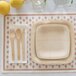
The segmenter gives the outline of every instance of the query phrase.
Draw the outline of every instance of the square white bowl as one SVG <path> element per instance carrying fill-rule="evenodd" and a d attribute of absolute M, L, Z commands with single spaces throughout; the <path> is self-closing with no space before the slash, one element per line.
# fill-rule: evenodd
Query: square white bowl
<path fill-rule="evenodd" d="M 32 47 L 31 53 L 32 51 L 32 57 L 35 62 L 42 64 L 48 64 L 57 63 L 55 64 L 59 63 L 57 64 L 70 63 L 68 62 L 72 61 L 72 56 L 74 51 L 73 48 L 74 47 L 73 44 L 73 36 L 74 38 L 73 33 L 72 25 L 65 21 L 66 22 L 62 21 L 51 21 L 49 22 L 40 22 L 34 25 L 33 24 L 32 31 L 32 45 L 31 49 Z"/>

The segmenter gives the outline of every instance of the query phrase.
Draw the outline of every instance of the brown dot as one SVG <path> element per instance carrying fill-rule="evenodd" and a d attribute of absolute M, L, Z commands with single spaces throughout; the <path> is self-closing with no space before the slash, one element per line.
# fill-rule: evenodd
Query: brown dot
<path fill-rule="evenodd" d="M 15 68 L 15 65 L 13 65 L 13 68 Z"/>
<path fill-rule="evenodd" d="M 57 66 L 60 68 L 60 65 Z"/>
<path fill-rule="evenodd" d="M 6 61 L 8 65 L 9 62 L 10 61 Z"/>
<path fill-rule="evenodd" d="M 9 31 L 7 31 L 7 34 L 9 34 Z"/>
<path fill-rule="evenodd" d="M 8 56 L 5 57 L 8 59 Z"/>
<path fill-rule="evenodd" d="M 14 20 L 10 19 L 11 22 Z"/>
<path fill-rule="evenodd" d="M 19 19 L 22 19 L 22 17 L 19 17 Z"/>
<path fill-rule="evenodd" d="M 67 68 L 67 65 L 65 65 L 65 68 Z"/>
<path fill-rule="evenodd" d="M 20 19 L 17 19 L 17 23 L 19 20 Z"/>
<path fill-rule="evenodd" d="M 31 33 L 29 33 L 29 36 L 31 36 Z"/>
<path fill-rule="evenodd" d="M 31 31 L 31 29 L 28 30 Z"/>
<path fill-rule="evenodd" d="M 27 19 L 28 19 L 28 17 L 24 17 Z"/>
<path fill-rule="evenodd" d="M 71 63 L 68 64 L 71 65 Z"/>
<path fill-rule="evenodd" d="M 40 68 L 41 68 L 40 64 L 39 67 Z"/>
<path fill-rule="evenodd" d="M 47 65 L 44 67 L 47 68 Z"/>
<path fill-rule="evenodd" d="M 31 26 L 31 24 L 28 25 Z"/>
<path fill-rule="evenodd" d="M 33 64 L 36 62 L 32 61 Z"/>
<path fill-rule="evenodd" d="M 33 65 L 32 67 L 34 68 L 36 66 Z"/>
<path fill-rule="evenodd" d="M 9 19 L 9 17 L 6 18 Z"/>
<path fill-rule="evenodd" d="M 74 27 L 76 24 L 76 23 L 74 23 Z"/>
<path fill-rule="evenodd" d="M 23 22 L 25 22 L 25 19 L 23 19 Z"/>
<path fill-rule="evenodd" d="M 20 63 L 17 63 L 17 67 L 19 64 Z"/>
<path fill-rule="evenodd" d="M 7 40 L 9 37 L 10 36 L 7 36 Z"/>
<path fill-rule="evenodd" d="M 57 19 L 61 18 L 59 17 L 58 15 Z"/>
<path fill-rule="evenodd" d="M 12 63 L 10 63 L 10 66 L 12 66 Z"/>
<path fill-rule="evenodd" d="M 71 62 L 74 63 L 74 61 Z"/>
<path fill-rule="evenodd" d="M 64 15 L 64 20 L 66 18 Z"/>
<path fill-rule="evenodd" d="M 26 64 L 23 64 L 24 67 Z"/>
<path fill-rule="evenodd" d="M 7 44 L 9 44 L 9 40 L 8 39 Z"/>
<path fill-rule="evenodd" d="M 6 52 L 9 53 L 9 51 Z"/>
<path fill-rule="evenodd" d="M 31 18 L 34 19 L 34 17 Z"/>
<path fill-rule="evenodd" d="M 9 68 L 8 65 L 5 67 Z"/>
<path fill-rule="evenodd" d="M 29 38 L 29 41 L 31 41 L 31 38 Z"/>
<path fill-rule="evenodd" d="M 38 17 L 39 20 L 41 17 Z"/>
<path fill-rule="evenodd" d="M 28 65 L 26 65 L 26 68 L 28 68 Z"/>
<path fill-rule="evenodd" d="M 25 23 L 28 24 L 28 21 Z"/>
<path fill-rule="evenodd" d="M 30 57 L 30 62 L 32 60 Z"/>
<path fill-rule="evenodd" d="M 32 63 L 29 64 L 32 65 Z"/>
<path fill-rule="evenodd" d="M 62 64 L 63 66 L 65 65 L 63 64 Z"/>
<path fill-rule="evenodd" d="M 37 62 L 36 65 L 38 66 Z"/>
<path fill-rule="evenodd" d="M 7 29 L 9 29 L 9 26 L 7 26 Z"/>
<path fill-rule="evenodd" d="M 20 23 L 21 24 L 22 24 L 21 20 Z"/>
<path fill-rule="evenodd" d="M 9 48 L 7 44 L 6 48 L 7 46 L 7 50 Z"/>
<path fill-rule="evenodd" d="M 15 17 L 12 18 L 15 19 Z"/>
<path fill-rule="evenodd" d="M 9 22 L 6 23 L 9 24 Z"/>
<path fill-rule="evenodd" d="M 31 22 L 31 19 L 28 20 Z"/>
<path fill-rule="evenodd" d="M 30 55 L 31 57 L 31 52 Z M 30 57 L 30 59 L 31 59 L 31 58 Z"/>
<path fill-rule="evenodd" d="M 53 16 L 51 16 L 51 19 L 53 19 Z"/>
<path fill-rule="evenodd" d="M 28 40 L 27 43 L 28 45 Z"/>
<path fill-rule="evenodd" d="M 13 22 L 14 25 L 16 22 Z"/>
<path fill-rule="evenodd" d="M 72 19 L 72 16 L 70 16 L 70 19 Z"/>
<path fill-rule="evenodd" d="M 23 67 L 21 66 L 20 64 L 19 68 Z"/>
<path fill-rule="evenodd" d="M 70 66 L 73 67 L 73 65 Z"/>
<path fill-rule="evenodd" d="M 74 18 L 73 20 L 75 21 L 76 19 Z"/>
<path fill-rule="evenodd" d="M 27 62 L 28 63 L 29 63 L 28 59 Z M 28 58 L 28 57 L 27 56 L 27 58 Z"/>
<path fill-rule="evenodd" d="M 52 68 L 54 68 L 54 65 L 52 65 Z"/>
<path fill-rule="evenodd" d="M 28 49 L 31 50 L 31 48 Z M 30 43 L 30 45 L 31 45 L 31 44 Z"/>

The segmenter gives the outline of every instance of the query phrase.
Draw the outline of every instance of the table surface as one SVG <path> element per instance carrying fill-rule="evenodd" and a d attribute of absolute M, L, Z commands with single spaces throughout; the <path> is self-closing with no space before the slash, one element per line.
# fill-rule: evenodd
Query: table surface
<path fill-rule="evenodd" d="M 44 12 L 41 13 L 48 13 L 59 12 L 63 13 L 64 11 L 64 13 L 69 12 L 76 12 L 75 10 L 76 10 L 76 8 L 75 8 L 76 6 L 70 7 L 67 7 L 66 9 L 62 7 L 57 8 L 59 9 L 56 8 L 55 10 L 55 3 L 54 5 L 53 0 L 47 0 L 46 8 Z M 72 76 L 76 75 L 75 73 L 43 73 L 45 74 L 41 73 L 29 73 L 17 74 L 9 73 L 11 74 L 7 73 L 9 74 L 4 74 L 1 72 L 0 72 L 0 76 L 11 76 L 9 75 L 13 76 L 17 76 L 15 75 L 21 76 L 21 75 L 25 76 L 25 75 L 29 76 L 33 75 L 32 76 L 36 75 L 34 76 L 51 76 L 49 75 L 56 76 L 62 76 L 60 75 L 64 76 L 67 75 L 71 76 L 72 74 Z M 33 10 L 31 0 L 27 0 L 26 2 L 25 0 L 25 3 L 22 8 L 23 9 L 17 10 L 16 9 L 11 7 L 10 13 L 19 13 L 17 14 L 22 13 L 37 13 Z M 2 32 L 3 34 L 2 30 L 3 32 L 3 20 L 4 16 L 0 15 L 0 71 L 1 71 L 2 63 L 1 65 L 2 61 L 2 40 L 3 38 L 2 39 L 3 35 Z M 6 0 L 8 1 L 10 0 Z M 75 1 L 76 1 L 76 0 L 73 0 Z M 50 3 L 51 3 L 51 4 L 50 5 Z M 66 12 L 66 10 L 67 10 L 67 11 Z"/>

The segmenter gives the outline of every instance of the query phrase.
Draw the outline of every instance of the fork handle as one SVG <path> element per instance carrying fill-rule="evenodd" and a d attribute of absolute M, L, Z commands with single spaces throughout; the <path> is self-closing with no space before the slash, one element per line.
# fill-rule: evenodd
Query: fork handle
<path fill-rule="evenodd" d="M 18 56 L 18 60 L 20 60 L 20 40 L 17 40 L 17 48 L 18 52 L 17 50 Z"/>
<path fill-rule="evenodd" d="M 14 39 L 11 39 L 11 43 L 12 53 L 12 61 L 16 60 L 15 59 L 14 50 Z"/>

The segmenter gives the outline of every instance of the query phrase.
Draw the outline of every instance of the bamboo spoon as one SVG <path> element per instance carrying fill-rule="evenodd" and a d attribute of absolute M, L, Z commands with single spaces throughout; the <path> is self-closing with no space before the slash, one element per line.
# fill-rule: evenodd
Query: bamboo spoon
<path fill-rule="evenodd" d="M 20 43 L 22 36 L 21 30 L 19 29 L 17 29 L 16 32 L 17 43 L 18 55 L 18 60 L 20 60 Z"/>
<path fill-rule="evenodd" d="M 14 30 L 11 30 L 10 33 L 10 39 L 11 43 L 12 55 L 12 60 L 13 62 L 15 58 L 14 49 L 14 44 L 15 34 Z"/>

